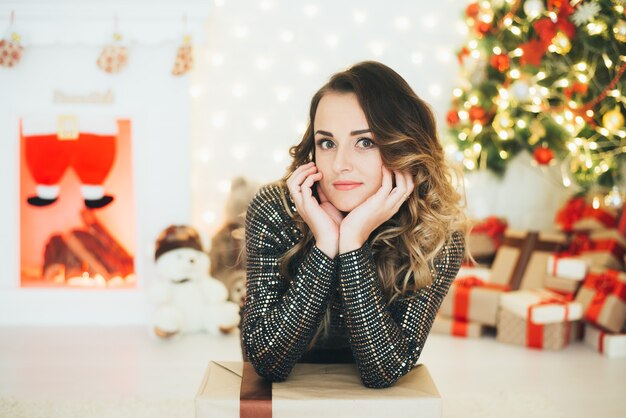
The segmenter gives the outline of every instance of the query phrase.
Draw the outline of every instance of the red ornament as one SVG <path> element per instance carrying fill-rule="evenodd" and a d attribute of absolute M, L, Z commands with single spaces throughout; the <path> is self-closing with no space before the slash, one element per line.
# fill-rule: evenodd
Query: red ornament
<path fill-rule="evenodd" d="M 447 112 L 446 116 L 446 120 L 449 126 L 453 127 L 457 125 L 460 120 L 457 110 L 452 109 Z"/>
<path fill-rule="evenodd" d="M 478 4 L 479 3 L 470 3 L 466 8 L 466 15 L 469 17 L 474 18 L 476 17 L 478 13 L 480 8 Z"/>
<path fill-rule="evenodd" d="M 483 35 L 487 34 L 493 27 L 491 22 L 484 22 L 480 21 L 475 27 L 475 28 L 478 34 L 482 36 Z"/>
<path fill-rule="evenodd" d="M 554 153 L 549 147 L 545 146 L 541 146 L 536 148 L 533 153 L 533 157 L 536 162 L 541 165 L 547 165 L 551 163 L 554 158 Z"/>
<path fill-rule="evenodd" d="M 470 120 L 474 122 L 477 121 L 484 123 L 484 121 L 486 117 L 486 113 L 485 109 L 480 106 L 472 106 L 469 110 L 469 116 Z"/>
<path fill-rule="evenodd" d="M 545 54 L 547 47 L 542 41 L 538 40 L 532 40 L 525 43 L 519 45 L 523 52 L 520 58 L 520 64 L 523 65 L 530 64 L 534 66 L 539 66 L 543 57 Z"/>
<path fill-rule="evenodd" d="M 588 90 L 588 84 L 581 83 L 577 82 L 574 82 L 571 86 L 564 89 L 564 93 L 567 98 L 570 99 L 575 94 L 581 94 L 582 96 L 586 95 L 586 94 Z"/>
<path fill-rule="evenodd" d="M 493 55 L 491 58 L 491 63 L 492 67 L 493 67 L 499 71 L 502 72 L 506 71 L 509 67 L 510 60 L 509 59 L 508 55 L 504 54 L 496 54 L 498 55 Z"/>

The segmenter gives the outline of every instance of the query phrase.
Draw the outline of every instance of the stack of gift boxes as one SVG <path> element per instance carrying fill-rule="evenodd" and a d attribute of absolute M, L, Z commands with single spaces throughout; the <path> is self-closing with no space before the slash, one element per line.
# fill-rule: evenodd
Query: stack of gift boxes
<path fill-rule="evenodd" d="M 626 274 L 624 270 L 626 214 L 619 219 L 618 214 L 606 208 L 595 208 L 581 199 L 573 199 L 557 214 L 557 230 L 549 232 L 518 231 L 504 228 L 474 228 L 468 244 L 471 252 L 488 237 L 496 253 L 490 268 L 466 266 L 462 267 L 443 302 L 433 326 L 433 332 L 463 337 L 478 337 L 493 330 L 499 342 L 540 349 L 561 349 L 574 341 L 584 339 L 585 343 L 608 357 L 626 357 Z M 485 259 L 485 245 L 478 248 L 481 261 Z M 494 218 L 489 218 L 478 225 L 489 224 L 493 226 Z"/>

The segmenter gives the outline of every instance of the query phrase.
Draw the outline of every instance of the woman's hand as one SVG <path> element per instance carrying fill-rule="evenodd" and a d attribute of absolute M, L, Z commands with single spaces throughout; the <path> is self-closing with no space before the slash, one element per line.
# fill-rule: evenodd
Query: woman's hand
<path fill-rule="evenodd" d="M 316 182 L 322 179 L 322 174 L 313 162 L 297 167 L 287 181 L 287 185 L 294 203 L 298 212 L 304 221 L 309 227 L 315 239 L 317 248 L 333 259 L 337 254 L 339 249 L 339 225 L 342 218 L 341 214 L 328 200 L 318 187 L 321 202 L 319 203 L 313 195 L 312 188 Z"/>
<path fill-rule="evenodd" d="M 381 187 L 377 192 L 350 212 L 340 224 L 339 253 L 345 253 L 360 248 L 372 232 L 395 214 L 406 200 L 411 196 L 414 190 L 414 183 L 412 177 L 409 173 L 394 171 L 396 186 L 392 186 L 392 173 L 387 167 L 382 166 L 383 175 Z"/>

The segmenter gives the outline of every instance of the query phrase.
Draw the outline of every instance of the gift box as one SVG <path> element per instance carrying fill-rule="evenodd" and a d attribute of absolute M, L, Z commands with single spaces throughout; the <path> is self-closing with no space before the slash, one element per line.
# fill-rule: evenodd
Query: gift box
<path fill-rule="evenodd" d="M 612 332 L 620 332 L 626 321 L 626 273 L 621 272 L 616 270 L 592 268 L 589 272 L 577 294 L 576 301 L 581 303 L 583 307 L 585 320 L 594 324 L 599 325 Z"/>
<path fill-rule="evenodd" d="M 442 417 L 442 401 L 437 389 L 425 365 L 418 365 L 389 388 L 377 389 L 366 388 L 361 382 L 356 364 L 296 364 L 287 380 L 279 383 L 272 383 L 259 377 L 249 363 L 217 361 L 211 361 L 195 398 L 196 418 L 217 417 L 221 418 L 302 417 L 378 417 L 383 416 L 414 417 L 418 410 L 420 417 Z"/>
<path fill-rule="evenodd" d="M 503 343 L 534 348 L 556 350 L 563 348 L 577 337 L 576 331 L 578 321 L 567 321 L 544 324 L 534 324 L 505 308 L 500 308 L 498 315 L 496 340 Z"/>
<path fill-rule="evenodd" d="M 534 348 L 560 350 L 577 336 L 577 328 L 576 321 L 582 317 L 582 305 L 563 296 L 545 289 L 534 289 L 532 290 L 522 290 L 506 293 L 501 296 L 497 327 L 497 341 Z"/>
<path fill-rule="evenodd" d="M 547 263 L 550 256 L 566 247 L 567 241 L 566 234 L 559 232 L 536 232 L 513 230 L 509 229 L 505 233 L 503 242 L 497 253 L 491 268 L 490 282 L 502 285 L 507 285 L 513 290 L 523 289 L 542 288 L 543 280 L 547 274 L 546 269 Z"/>
<path fill-rule="evenodd" d="M 492 326 L 496 326 L 496 317 L 501 293 L 508 290 L 507 286 L 490 283 L 483 280 L 475 276 L 468 276 L 470 277 L 457 278 L 453 283 L 440 306 L 439 313 L 444 316 L 463 321 L 473 321 L 478 323 Z"/>
<path fill-rule="evenodd" d="M 457 320 L 440 315 L 436 315 L 431 331 L 432 333 L 450 335 L 458 337 L 470 337 L 474 338 L 481 337 L 484 333 L 486 327 L 477 322 Z"/>
<path fill-rule="evenodd" d="M 557 293 L 544 289 L 533 289 L 531 290 L 522 290 L 510 292 L 503 294 L 500 299 L 500 306 L 520 317 L 536 324 L 545 324 L 577 320 L 582 318 L 583 312 L 582 304 Z"/>
<path fill-rule="evenodd" d="M 557 212 L 556 218 L 556 222 L 559 228 L 565 231 L 584 231 L 611 228 L 616 228 L 618 224 L 617 213 L 613 210 L 606 207 L 595 207 L 591 204 L 588 204 L 583 197 L 577 197 L 569 200 L 565 206 Z"/>
<path fill-rule="evenodd" d="M 490 216 L 481 221 L 477 221 L 472 228 L 468 238 L 468 245 L 469 253 L 478 261 L 482 264 L 482 261 L 486 261 L 491 262 L 496 251 L 500 245 L 507 226 L 506 220 L 494 216 Z"/>
<path fill-rule="evenodd" d="M 567 278 L 551 276 L 550 275 L 544 278 L 543 287 L 561 294 L 570 296 L 574 297 L 582 283 L 582 280 L 575 280 Z"/>
<path fill-rule="evenodd" d="M 583 280 L 588 270 L 589 262 L 584 258 L 556 253 L 549 256 L 547 262 L 547 274 L 551 276 L 579 281 Z"/>
<path fill-rule="evenodd" d="M 617 229 L 604 229 L 590 232 L 591 233 L 579 233 L 574 236 L 568 252 L 576 254 L 581 258 L 586 260 L 592 265 L 621 270 L 624 266 L 623 261 L 625 253 L 626 244 L 626 240 Z"/>
<path fill-rule="evenodd" d="M 585 325 L 584 338 L 585 345 L 590 347 L 610 358 L 626 358 L 626 333 L 612 333 L 597 327 L 591 324 L 587 323 Z"/>
<path fill-rule="evenodd" d="M 456 279 L 462 279 L 466 277 L 473 276 L 477 277 L 483 281 L 488 282 L 491 275 L 491 271 L 489 268 L 461 265 L 461 266 L 457 274 Z"/>

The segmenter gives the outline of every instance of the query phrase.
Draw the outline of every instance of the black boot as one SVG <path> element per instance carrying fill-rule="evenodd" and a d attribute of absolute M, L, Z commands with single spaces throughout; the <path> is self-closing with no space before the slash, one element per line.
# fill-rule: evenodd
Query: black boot
<path fill-rule="evenodd" d="M 37 196 L 32 196 L 28 198 L 27 197 L 27 202 L 31 205 L 41 207 L 47 206 L 52 204 L 57 201 L 58 198 L 51 199 L 47 199 L 41 198 Z"/>
<path fill-rule="evenodd" d="M 114 200 L 114 197 L 107 195 L 106 195 L 102 197 L 102 198 L 94 200 L 90 200 L 86 199 L 84 200 L 85 204 L 88 208 L 95 209 L 101 208 L 106 206 Z"/>

